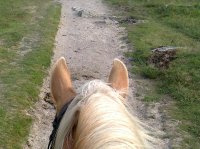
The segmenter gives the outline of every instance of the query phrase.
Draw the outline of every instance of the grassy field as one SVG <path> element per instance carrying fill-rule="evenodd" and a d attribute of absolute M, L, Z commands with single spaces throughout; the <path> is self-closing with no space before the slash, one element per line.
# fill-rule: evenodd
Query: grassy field
<path fill-rule="evenodd" d="M 51 0 L 4 0 L 0 0 L 0 106 L 0 148 L 9 149 L 20 149 L 26 140 L 32 120 L 27 114 L 26 110 L 30 108 L 37 100 L 38 94 L 44 77 L 47 73 L 46 69 L 50 66 L 50 61 L 54 44 L 54 39 L 59 21 L 60 13 L 60 5 Z"/>
<path fill-rule="evenodd" d="M 182 148 L 193 148 L 191 149 L 199 148 L 200 144 L 200 74 L 200 3 L 198 0 L 104 0 L 111 5 L 121 11 L 117 13 L 120 16 L 131 17 L 140 20 L 144 20 L 145 23 L 129 24 L 121 24 L 126 27 L 128 32 L 128 40 L 133 47 L 133 52 L 125 54 L 133 59 L 133 72 L 141 75 L 146 78 L 155 80 L 157 83 L 157 95 L 161 94 L 170 95 L 175 102 L 177 108 L 173 108 L 171 115 L 174 118 L 181 121 L 180 128 L 184 135 L 186 131 L 187 136 L 183 135 Z M 169 69 L 158 69 L 148 63 L 148 60 L 151 54 L 151 49 L 157 48 L 161 46 L 168 46 L 179 47 L 176 56 L 177 58 L 170 63 Z"/>

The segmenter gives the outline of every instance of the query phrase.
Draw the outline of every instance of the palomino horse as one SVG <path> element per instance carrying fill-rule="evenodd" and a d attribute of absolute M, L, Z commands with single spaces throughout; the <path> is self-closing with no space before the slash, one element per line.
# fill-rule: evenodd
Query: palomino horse
<path fill-rule="evenodd" d="M 126 97 L 128 92 L 129 82 L 127 68 L 120 60 L 116 59 L 114 60 L 112 69 L 107 83 L 96 80 L 90 82 L 84 85 L 79 94 L 74 90 L 71 79 L 69 70 L 67 66 L 64 58 L 60 58 L 56 63 L 52 72 L 51 81 L 51 91 L 57 114 L 54 123 L 54 129 L 50 138 L 49 148 L 58 149 L 120 149 L 124 148 L 129 149 L 134 149 L 153 148 L 151 144 L 153 139 L 148 135 L 147 131 L 143 128 L 143 124 L 132 114 L 130 106 L 127 103 Z"/>

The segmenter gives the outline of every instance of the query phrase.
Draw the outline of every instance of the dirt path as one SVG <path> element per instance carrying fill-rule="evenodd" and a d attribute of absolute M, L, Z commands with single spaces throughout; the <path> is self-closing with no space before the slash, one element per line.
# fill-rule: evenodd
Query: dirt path
<path fill-rule="evenodd" d="M 127 50 L 126 45 L 119 39 L 125 35 L 124 29 L 120 27 L 116 22 L 109 19 L 110 13 L 108 8 L 102 4 L 101 0 L 61 0 L 62 6 L 62 11 L 60 24 L 56 39 L 54 54 L 52 61 L 53 64 L 59 57 L 64 56 L 66 59 L 72 74 L 72 78 L 74 82 L 75 87 L 77 88 L 85 82 L 89 80 L 96 79 L 100 79 L 106 81 L 111 67 L 112 61 L 116 57 L 121 59 L 125 61 L 123 57 L 123 52 Z M 55 111 L 53 107 L 42 99 L 45 98 L 46 93 L 49 93 L 49 77 L 44 82 L 40 97 L 41 97 L 41 100 L 36 104 L 34 109 L 27 112 L 34 116 L 35 121 L 32 127 L 30 135 L 27 143 L 24 148 L 27 149 L 42 149 L 47 148 L 48 140 L 50 134 L 52 129 L 51 123 L 55 115 Z M 162 123 L 160 119 L 162 115 L 157 111 L 158 107 L 154 106 L 153 110 L 149 110 L 150 114 L 155 113 L 157 117 L 152 120 L 145 120 L 151 124 L 162 129 Z M 142 102 L 133 101 L 133 106 L 136 110 L 137 115 L 143 119 L 145 119 L 144 113 L 147 112 L 145 106 Z M 158 148 L 169 148 L 168 140 L 164 140 L 164 142 L 160 144 Z M 130 84 L 133 95 L 134 93 L 134 84 L 132 79 Z"/>

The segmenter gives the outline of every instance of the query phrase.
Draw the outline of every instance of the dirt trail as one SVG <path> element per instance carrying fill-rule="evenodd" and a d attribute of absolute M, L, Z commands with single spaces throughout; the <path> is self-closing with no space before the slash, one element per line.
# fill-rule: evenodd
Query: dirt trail
<path fill-rule="evenodd" d="M 96 79 L 100 79 L 106 81 L 114 58 L 119 58 L 125 61 L 123 57 L 123 52 L 127 50 L 127 46 L 119 39 L 125 35 L 125 30 L 119 26 L 116 21 L 110 20 L 111 13 L 107 7 L 99 0 L 62 0 L 62 11 L 60 24 L 56 39 L 55 47 L 54 51 L 54 55 L 52 59 L 53 64 L 59 57 L 63 56 L 66 58 L 69 68 L 71 72 L 74 83 L 75 88 L 77 88 L 84 83 L 89 80 Z M 46 93 L 49 93 L 49 77 L 47 77 L 44 82 L 40 97 L 41 99 L 40 101 L 36 103 L 35 108 L 34 108 L 27 112 L 34 117 L 35 121 L 32 127 L 30 135 L 24 149 L 42 149 L 47 148 L 48 140 L 50 134 L 52 129 L 51 123 L 55 115 L 55 111 L 53 107 L 42 99 L 45 97 Z M 147 109 L 143 103 L 135 100 L 131 102 L 133 102 L 133 106 L 136 110 L 137 115 L 151 125 L 153 125 L 162 129 L 162 123 L 160 119 L 162 115 L 157 111 L 158 107 L 155 107 L 148 111 L 149 114 L 155 113 L 157 117 L 152 120 L 145 120 L 145 113 Z M 168 140 L 164 140 L 157 148 L 162 149 L 169 148 Z M 131 94 L 132 92 L 134 96 L 134 85 L 133 80 L 130 80 Z"/>

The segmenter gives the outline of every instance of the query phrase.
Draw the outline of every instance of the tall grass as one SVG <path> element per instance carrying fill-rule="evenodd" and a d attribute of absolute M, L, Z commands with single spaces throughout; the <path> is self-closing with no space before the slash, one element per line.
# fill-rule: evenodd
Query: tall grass
<path fill-rule="evenodd" d="M 134 46 L 134 50 L 126 55 L 130 56 L 134 61 L 134 72 L 136 72 L 147 78 L 153 79 L 158 81 L 157 90 L 158 94 L 166 94 L 171 96 L 176 103 L 177 108 L 175 108 L 171 114 L 171 116 L 181 121 L 180 127 L 183 132 L 186 131 L 189 136 L 183 136 L 184 139 L 183 144 L 183 148 L 199 148 L 200 136 L 200 84 L 200 27 L 200 2 L 197 0 L 129 0 L 125 1 L 117 0 L 105 0 L 105 1 L 121 10 L 120 15 L 136 17 L 134 18 L 139 19 L 146 20 L 145 23 L 133 25 L 129 24 L 124 24 L 127 28 L 129 42 Z M 170 46 L 179 47 L 177 53 L 177 58 L 170 63 L 169 69 L 161 70 L 152 66 L 148 63 L 148 59 L 151 54 L 151 50 L 161 46 Z"/>
<path fill-rule="evenodd" d="M 27 111 L 37 99 L 38 94 L 42 83 L 42 80 L 50 63 L 51 56 L 54 43 L 54 39 L 59 21 L 60 11 L 60 5 L 50 0 L 42 0 L 44 1 L 36 0 L 33 1 L 29 0 L 0 0 L 0 105 L 0 148 L 4 148 L 8 149 L 15 148 L 21 148 L 27 137 L 32 120 L 27 114 Z"/>

